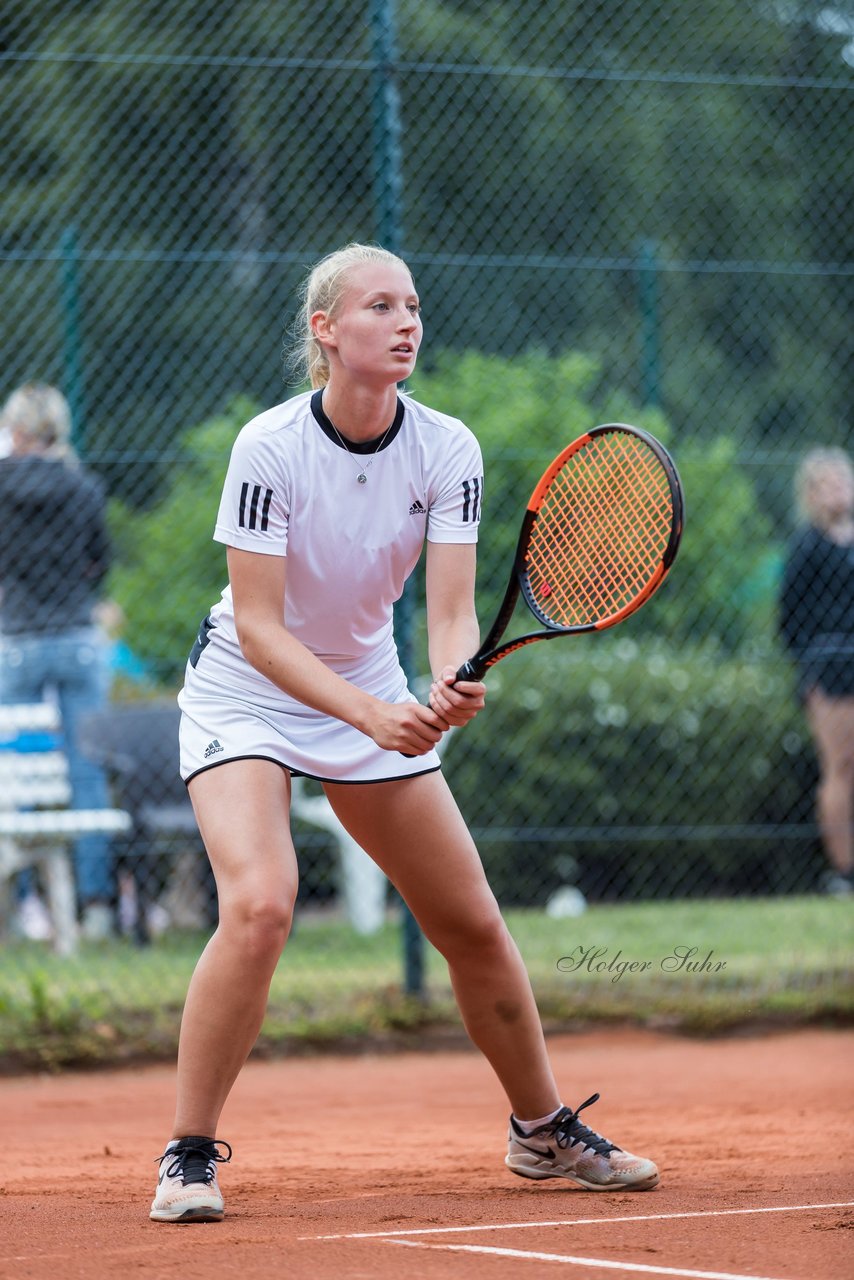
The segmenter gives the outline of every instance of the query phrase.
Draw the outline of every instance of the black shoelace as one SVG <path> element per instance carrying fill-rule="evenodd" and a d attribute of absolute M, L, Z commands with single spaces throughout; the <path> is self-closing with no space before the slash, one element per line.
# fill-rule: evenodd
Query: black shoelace
<path fill-rule="evenodd" d="M 607 1158 L 612 1151 L 622 1150 L 591 1129 L 578 1119 L 579 1113 L 584 1109 L 599 1100 L 600 1095 L 597 1092 L 573 1110 L 565 1106 L 548 1128 L 552 1130 L 557 1145 L 563 1148 L 571 1147 L 580 1143 L 585 1147 Z"/>
<path fill-rule="evenodd" d="M 165 1160 L 171 1160 L 165 1171 L 166 1176 L 172 1178 L 180 1176 L 184 1186 L 200 1183 L 210 1185 L 214 1177 L 216 1162 L 228 1163 L 231 1159 L 233 1149 L 226 1141 L 199 1137 L 186 1137 L 179 1140 L 178 1144 L 164 1152 L 157 1162 L 161 1164 Z M 220 1154 L 219 1147 L 225 1148 L 227 1155 Z"/>

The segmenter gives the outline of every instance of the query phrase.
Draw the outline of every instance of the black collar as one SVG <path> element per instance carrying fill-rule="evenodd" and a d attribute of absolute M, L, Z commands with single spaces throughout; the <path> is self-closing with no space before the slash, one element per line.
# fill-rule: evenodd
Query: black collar
<path fill-rule="evenodd" d="M 385 433 L 373 439 L 362 442 L 355 442 L 346 437 L 341 437 L 322 407 L 322 389 L 317 389 L 311 397 L 310 405 L 313 416 L 324 433 L 334 444 L 354 454 L 373 454 L 385 449 L 392 443 L 402 426 L 405 409 L 404 401 L 398 396 L 395 416 L 392 423 Z"/>

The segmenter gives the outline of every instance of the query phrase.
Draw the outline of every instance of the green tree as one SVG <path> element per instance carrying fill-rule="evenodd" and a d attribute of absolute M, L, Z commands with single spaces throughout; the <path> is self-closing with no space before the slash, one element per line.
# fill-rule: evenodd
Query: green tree
<path fill-rule="evenodd" d="M 637 254 L 643 240 L 657 245 L 658 289 L 659 395 L 677 431 L 716 437 L 725 429 L 751 448 L 810 430 L 818 439 L 836 437 L 850 412 L 852 359 L 850 309 L 852 67 L 839 55 L 846 39 L 818 6 L 716 0 L 667 6 L 658 0 L 504 0 L 396 0 L 402 172 L 401 233 L 425 296 L 433 348 L 477 349 L 508 356 L 535 346 L 554 354 L 570 349 L 594 352 L 604 382 L 641 394 Z M 214 413 L 244 389 L 265 404 L 284 394 L 278 353 L 305 265 L 343 240 L 379 234 L 374 122 L 378 83 L 367 1 L 334 0 L 324 5 L 120 0 L 72 3 L 0 4 L 0 35 L 5 53 L 0 158 L 6 182 L 0 230 L 7 271 L 0 341 L 9 382 L 36 374 L 62 381 L 79 365 L 86 445 L 118 492 L 149 500 L 152 455 L 170 446 L 183 425 Z"/>
<path fill-rule="evenodd" d="M 652 605 L 628 622 L 632 634 L 655 634 L 681 645 L 690 639 L 727 650 L 773 643 L 774 584 L 767 571 L 778 552 L 769 518 L 762 511 L 751 478 L 740 463 L 738 444 L 727 433 L 710 440 L 676 433 L 660 413 L 642 409 L 632 398 L 602 389 L 600 369 L 593 358 L 574 352 L 553 359 L 538 351 L 509 360 L 469 352 L 460 358 L 445 355 L 432 373 L 418 375 L 412 386 L 417 397 L 467 421 L 482 443 L 486 470 L 483 525 L 479 549 L 479 599 L 482 622 L 489 622 L 503 594 L 524 506 L 547 463 L 567 444 L 597 422 L 629 422 L 649 429 L 672 450 L 684 485 L 687 513 L 682 544 L 672 573 Z"/>

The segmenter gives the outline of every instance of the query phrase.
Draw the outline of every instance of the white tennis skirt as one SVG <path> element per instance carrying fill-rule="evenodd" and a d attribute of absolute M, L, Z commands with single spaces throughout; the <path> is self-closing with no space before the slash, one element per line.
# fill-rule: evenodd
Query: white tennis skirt
<path fill-rule="evenodd" d="M 241 689 L 231 656 L 217 653 L 215 644 L 207 647 L 195 666 L 188 662 L 178 702 L 182 712 L 180 731 L 180 773 L 185 782 L 203 771 L 229 761 L 254 758 L 273 761 L 296 775 L 337 783 L 368 783 L 407 778 L 441 768 L 437 751 L 413 758 L 380 748 L 370 737 L 343 721 L 291 700 L 252 669 L 244 673 L 249 687 Z M 383 687 L 366 690 L 385 701 L 400 703 L 416 700 L 408 689 L 399 664 L 394 679 L 387 671 Z M 366 688 L 357 671 L 351 677 L 361 688 Z"/>

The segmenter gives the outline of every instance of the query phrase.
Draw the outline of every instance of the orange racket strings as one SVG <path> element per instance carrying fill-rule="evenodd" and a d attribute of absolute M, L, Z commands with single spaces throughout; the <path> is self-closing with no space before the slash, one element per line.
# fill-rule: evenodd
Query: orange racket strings
<path fill-rule="evenodd" d="M 591 625 L 613 617 L 643 594 L 660 569 L 671 534 L 673 511 L 671 490 L 665 469 L 652 449 L 634 435 L 613 432 L 590 439 L 562 465 L 546 491 L 532 529 L 525 565 L 533 596 L 543 613 L 554 623 L 563 627 Z"/>

